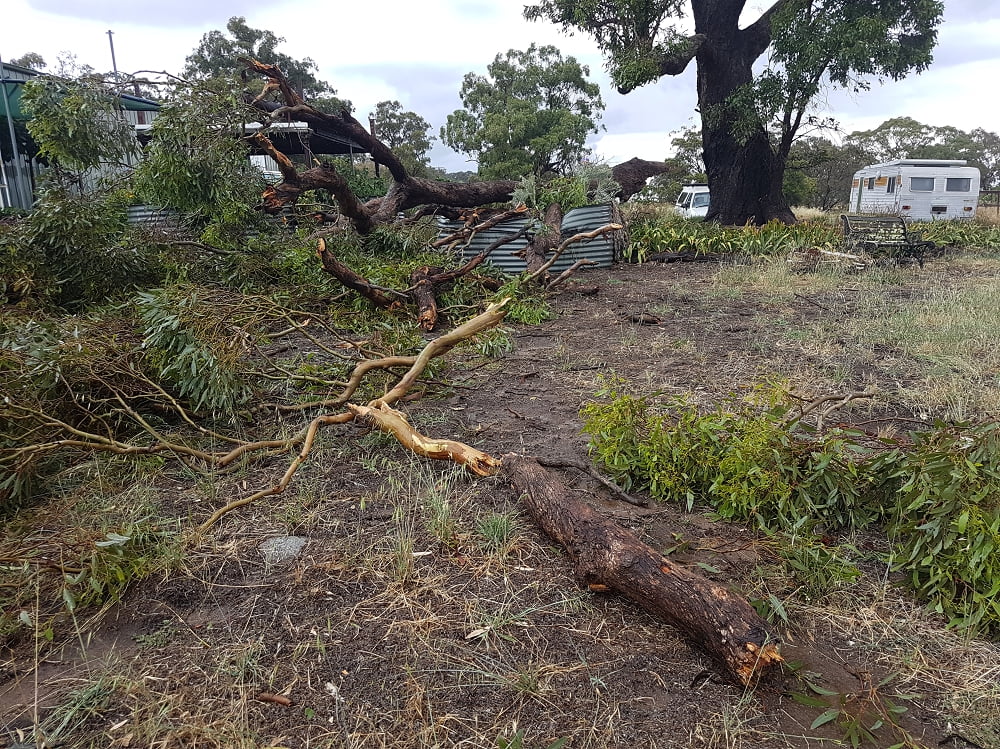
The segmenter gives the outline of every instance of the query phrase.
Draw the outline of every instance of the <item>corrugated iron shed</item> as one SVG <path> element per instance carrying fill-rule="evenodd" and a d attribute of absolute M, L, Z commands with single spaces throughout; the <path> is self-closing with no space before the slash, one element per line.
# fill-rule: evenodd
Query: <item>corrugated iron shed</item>
<path fill-rule="evenodd" d="M 595 260 L 597 267 L 611 267 L 619 253 L 617 249 L 621 232 L 612 232 L 593 239 L 580 241 L 568 247 L 549 271 L 555 274 L 567 269 L 579 259 Z M 564 216 L 561 227 L 561 236 L 564 240 L 578 233 L 587 232 L 617 221 L 618 213 L 614 204 L 602 204 L 576 208 L 569 211 Z M 467 260 L 479 254 L 491 244 L 504 236 L 515 234 L 530 221 L 537 224 L 534 219 L 519 216 L 500 223 L 488 230 L 478 233 L 462 251 L 463 260 Z M 495 250 L 486 261 L 509 274 L 518 274 L 526 269 L 525 259 L 514 254 L 527 248 L 528 240 L 522 237 Z M 464 227 L 462 222 L 440 220 L 440 236 L 444 237 Z"/>

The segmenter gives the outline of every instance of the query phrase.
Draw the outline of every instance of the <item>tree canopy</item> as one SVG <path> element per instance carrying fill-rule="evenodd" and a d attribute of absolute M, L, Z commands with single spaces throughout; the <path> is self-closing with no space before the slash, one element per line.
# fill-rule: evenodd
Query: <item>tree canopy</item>
<path fill-rule="evenodd" d="M 604 53 L 613 80 L 623 94 L 666 75 L 678 75 L 695 59 L 704 155 L 713 202 L 708 217 L 727 223 L 763 222 L 773 218 L 794 220 L 781 192 L 788 151 L 804 124 L 810 122 L 812 102 L 824 87 L 835 86 L 857 91 L 868 88 L 871 77 L 896 80 L 929 66 L 944 3 L 934 0 L 776 0 L 755 19 L 742 19 L 746 0 L 649 0 L 538 0 L 524 10 L 528 19 L 547 19 L 570 31 L 581 30 L 593 36 Z M 685 30 L 689 8 L 694 17 L 694 34 Z"/>
<path fill-rule="evenodd" d="M 421 116 L 411 111 L 404 110 L 400 102 L 385 100 L 377 103 L 373 113 L 377 137 L 397 155 L 412 176 L 427 176 L 430 160 L 427 154 L 435 137 L 428 135 L 430 124 Z"/>
<path fill-rule="evenodd" d="M 351 108 L 350 102 L 336 97 L 336 90 L 328 83 L 317 78 L 315 74 L 318 69 L 314 60 L 308 57 L 298 60 L 276 50 L 285 40 L 270 31 L 253 28 L 247 25 L 245 17 L 230 17 L 225 31 L 213 30 L 203 35 L 197 47 L 187 58 L 183 73 L 186 77 L 197 79 L 220 77 L 232 77 L 245 70 L 239 58 L 249 58 L 267 62 L 281 69 L 293 89 L 320 111 L 334 112 L 345 106 Z"/>
<path fill-rule="evenodd" d="M 967 132 L 953 126 L 935 126 L 923 124 L 910 117 L 898 117 L 885 121 L 877 127 L 867 131 L 855 131 L 845 138 L 845 144 L 854 146 L 864 154 L 868 163 L 877 163 L 904 158 L 949 159 L 964 159 L 981 170 L 983 186 L 996 185 L 1000 179 L 1000 135 L 980 128 Z"/>
<path fill-rule="evenodd" d="M 128 164 L 140 151 L 133 127 L 120 117 L 118 100 L 104 88 L 85 78 L 73 80 L 46 76 L 39 76 L 26 82 L 23 89 L 22 102 L 25 113 L 29 115 L 27 130 L 37 144 L 38 154 L 47 159 L 53 159 L 62 166 L 81 171 L 103 164 L 109 166 Z"/>
<path fill-rule="evenodd" d="M 525 175 L 564 174 L 588 153 L 585 144 L 587 136 L 598 131 L 597 121 L 604 106 L 598 85 L 587 80 L 589 69 L 572 57 L 564 58 L 556 47 L 531 45 L 527 51 L 510 50 L 496 57 L 488 67 L 486 76 L 470 72 L 464 78 L 460 94 L 464 108 L 449 115 L 441 133 L 442 140 L 454 150 L 467 154 L 479 163 L 479 176 L 490 179 L 518 178 Z"/>
<path fill-rule="evenodd" d="M 48 65 L 41 54 L 34 52 L 28 52 L 18 57 L 9 60 L 11 64 L 35 70 L 44 70 Z"/>

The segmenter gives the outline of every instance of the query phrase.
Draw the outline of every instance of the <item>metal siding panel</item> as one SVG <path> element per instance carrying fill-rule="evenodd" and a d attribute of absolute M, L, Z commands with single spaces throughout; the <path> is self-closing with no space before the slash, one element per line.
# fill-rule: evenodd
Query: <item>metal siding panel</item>
<path fill-rule="evenodd" d="M 128 223 L 133 224 L 139 224 L 152 227 L 175 226 L 179 218 L 175 211 L 144 205 L 134 205 L 127 208 Z"/>
<path fill-rule="evenodd" d="M 597 262 L 597 267 L 610 267 L 615 259 L 615 243 L 610 234 L 583 241 L 570 246 L 549 270 L 555 274 L 566 270 L 579 259 L 589 259 Z M 611 204 L 584 206 L 567 212 L 561 225 L 561 235 L 564 240 L 580 232 L 590 231 L 611 222 L 613 218 L 613 208 Z M 492 243 L 506 234 L 517 233 L 529 220 L 518 216 L 476 235 L 468 246 L 463 249 L 462 260 L 468 260 L 477 255 Z M 523 249 L 529 244 L 526 239 L 522 238 L 496 249 L 486 261 L 507 273 L 517 275 L 526 269 L 525 260 L 512 254 Z M 441 220 L 440 236 L 445 236 L 463 227 L 461 222 Z"/>
<path fill-rule="evenodd" d="M 610 267 L 615 261 L 615 242 L 614 233 L 610 233 L 588 240 L 584 240 L 570 246 L 556 264 L 557 267 L 565 260 L 565 267 L 569 267 L 576 260 L 585 258 L 597 262 L 597 267 Z M 614 221 L 614 212 L 611 204 L 578 207 L 566 213 L 563 220 L 561 233 L 564 240 L 578 233 L 591 231 Z"/>

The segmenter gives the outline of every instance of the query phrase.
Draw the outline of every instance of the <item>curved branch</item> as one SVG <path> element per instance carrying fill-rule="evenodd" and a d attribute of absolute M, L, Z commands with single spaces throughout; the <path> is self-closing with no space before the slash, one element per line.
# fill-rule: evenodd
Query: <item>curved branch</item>
<path fill-rule="evenodd" d="M 345 109 L 338 114 L 322 113 L 306 103 L 291 89 L 284 75 L 276 66 L 265 64 L 255 60 L 243 59 L 248 69 L 266 77 L 279 87 L 285 100 L 285 106 L 264 100 L 260 97 L 249 99 L 247 103 L 262 112 L 266 113 L 272 119 L 279 117 L 292 116 L 297 120 L 306 122 L 314 126 L 321 135 L 323 130 L 352 140 L 372 155 L 375 161 L 386 166 L 396 182 L 406 182 L 411 178 L 402 163 L 390 148 L 373 135 Z"/>
<path fill-rule="evenodd" d="M 444 354 L 463 340 L 499 324 L 505 316 L 510 299 L 508 298 L 489 306 L 486 310 L 457 328 L 429 342 L 414 359 L 412 366 L 396 385 L 380 398 L 371 401 L 366 405 L 370 409 L 380 409 L 384 406 L 390 406 L 405 396 L 432 358 Z M 264 497 L 283 493 L 300 466 L 306 461 L 314 443 L 319 427 L 326 425 L 347 423 L 355 419 L 355 411 L 348 410 L 340 413 L 318 416 L 298 435 L 286 441 L 286 445 L 301 444 L 300 451 L 277 483 L 246 497 L 235 500 L 220 508 L 198 527 L 195 533 L 196 540 L 228 513 Z M 229 455 L 234 455 L 252 446 L 240 446 Z"/>
<path fill-rule="evenodd" d="M 771 22 L 774 16 L 793 0 L 778 0 L 761 15 L 754 23 L 742 30 L 741 34 L 748 52 L 752 55 L 751 59 L 755 59 L 765 52 L 772 41 L 773 37 Z"/>
<path fill-rule="evenodd" d="M 546 273 L 549 269 L 569 246 L 577 242 L 587 239 L 592 239 L 611 231 L 616 231 L 624 228 L 619 224 L 607 224 L 589 232 L 582 232 L 574 235 L 563 241 L 556 249 L 552 256 L 547 260 L 545 264 L 526 278 L 524 282 L 530 282 L 536 280 L 541 276 Z"/>
<path fill-rule="evenodd" d="M 450 460 L 464 466 L 477 475 L 482 476 L 494 475 L 500 468 L 501 461 L 464 443 L 447 439 L 431 439 L 416 431 L 410 424 L 403 413 L 383 404 L 377 407 L 359 406 L 348 403 L 348 408 L 355 415 L 366 419 L 381 430 L 392 434 L 405 448 L 419 455 L 434 459 Z"/>
<path fill-rule="evenodd" d="M 299 184 L 299 176 L 297 170 L 288 157 L 276 148 L 270 140 L 263 133 L 257 132 L 251 136 L 250 141 L 255 145 L 262 150 L 276 162 L 282 175 L 283 181 L 292 184 Z"/>
<path fill-rule="evenodd" d="M 321 260 L 324 269 L 346 287 L 353 290 L 379 307 L 388 308 L 402 300 L 404 301 L 409 297 L 405 294 L 375 286 L 336 258 L 328 248 L 325 239 L 320 238 L 317 253 Z M 401 298 L 392 298 L 388 292 L 396 294 Z"/>

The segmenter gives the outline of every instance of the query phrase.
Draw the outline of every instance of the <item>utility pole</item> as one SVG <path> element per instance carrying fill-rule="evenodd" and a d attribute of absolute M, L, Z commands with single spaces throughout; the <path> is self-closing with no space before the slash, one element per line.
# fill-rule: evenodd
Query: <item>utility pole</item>
<path fill-rule="evenodd" d="M 108 34 L 112 61 L 114 77 L 116 85 L 119 81 L 119 78 L 115 55 L 113 40 L 113 31 L 109 29 L 106 33 Z"/>

